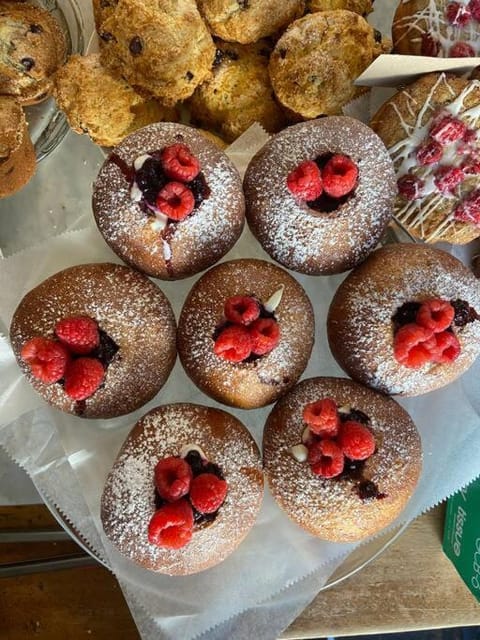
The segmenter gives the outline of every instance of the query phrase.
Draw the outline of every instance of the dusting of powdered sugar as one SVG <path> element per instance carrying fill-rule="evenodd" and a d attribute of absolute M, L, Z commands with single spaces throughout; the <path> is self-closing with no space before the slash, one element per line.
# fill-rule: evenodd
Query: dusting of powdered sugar
<path fill-rule="evenodd" d="M 197 572 L 219 562 L 232 552 L 254 524 L 263 496 L 263 478 L 260 453 L 253 439 L 245 427 L 233 416 L 217 409 L 188 404 L 175 404 L 159 407 L 146 414 L 136 425 L 125 442 L 107 479 L 101 502 L 102 520 L 106 534 L 122 553 L 144 567 L 169 574 L 185 574 Z M 207 527 L 195 529 L 191 541 L 181 549 L 176 550 L 163 548 L 150 544 L 147 537 L 148 525 L 155 511 L 154 468 L 160 459 L 170 456 L 179 456 L 183 446 L 192 442 L 201 447 L 209 460 L 219 466 L 228 485 L 227 496 L 214 521 Z"/>
<path fill-rule="evenodd" d="M 264 465 L 271 491 L 290 518 L 318 537 L 333 541 L 356 540 L 379 531 L 393 521 L 404 506 L 415 488 L 421 469 L 421 441 L 415 426 L 404 409 L 391 399 L 346 379 L 324 378 L 314 378 L 303 381 L 277 403 L 267 420 L 264 432 L 263 445 Z M 386 495 L 382 499 L 362 500 L 356 490 L 357 481 L 347 477 L 326 479 L 313 474 L 308 463 L 297 461 L 291 454 L 291 447 L 299 443 L 305 426 L 302 415 L 304 405 L 328 397 L 333 398 L 339 407 L 346 404 L 366 414 L 370 420 L 369 428 L 375 437 L 376 451 L 366 462 L 361 476 L 377 484 L 379 492 Z"/>
<path fill-rule="evenodd" d="M 392 215 L 394 199 L 397 191 L 393 164 L 383 143 L 373 131 L 358 120 L 341 116 L 333 116 L 292 126 L 273 137 L 252 160 L 247 170 L 244 181 L 248 222 L 253 232 L 269 255 L 282 264 L 292 269 L 310 274 L 341 272 L 360 263 L 376 245 Z M 334 212 L 320 213 L 309 208 L 306 203 L 298 203 L 287 188 L 287 177 L 302 161 L 311 160 L 328 153 L 346 154 L 357 164 L 359 171 L 358 183 L 353 195 Z"/>

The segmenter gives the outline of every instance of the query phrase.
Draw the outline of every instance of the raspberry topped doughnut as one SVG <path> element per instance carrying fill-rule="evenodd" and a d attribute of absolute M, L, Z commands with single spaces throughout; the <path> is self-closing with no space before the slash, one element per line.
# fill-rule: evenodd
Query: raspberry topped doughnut
<path fill-rule="evenodd" d="M 351 377 L 384 393 L 411 396 L 419 395 L 449 384 L 469 368 L 480 353 L 480 291 L 478 282 L 470 270 L 454 257 L 442 251 L 422 245 L 401 244 L 385 247 L 376 251 L 347 277 L 337 290 L 330 307 L 327 321 L 328 337 L 331 350 L 338 363 Z"/>
<path fill-rule="evenodd" d="M 194 404 L 171 404 L 154 409 L 141 418 L 127 438 L 107 479 L 101 502 L 101 516 L 105 533 L 122 554 L 145 568 L 172 575 L 192 574 L 206 569 L 222 561 L 235 550 L 254 524 L 263 496 L 263 476 L 259 451 L 252 437 L 240 421 L 224 411 Z"/>
<path fill-rule="evenodd" d="M 87 418 L 111 418 L 128 413 L 142 406 L 156 394 L 167 380 L 176 358 L 175 335 L 175 320 L 169 302 L 160 289 L 145 277 L 128 267 L 106 263 L 75 266 L 64 270 L 50 277 L 27 294 L 20 303 L 13 317 L 10 330 L 10 340 L 19 365 L 34 388 L 49 403 L 60 410 Z"/>
<path fill-rule="evenodd" d="M 143 128 L 125 138 L 121 144 L 112 151 L 100 171 L 94 186 L 92 205 L 97 224 L 106 241 L 122 260 L 151 276 L 163 279 L 178 279 L 190 276 L 212 265 L 231 249 L 240 235 L 244 224 L 244 201 L 239 174 L 228 158 L 214 143 L 190 127 L 172 123 L 157 123 Z"/>
<path fill-rule="evenodd" d="M 244 180 L 248 224 L 264 249 L 273 258 L 288 268 L 312 275 L 339 273 L 359 264 L 377 244 L 391 218 L 396 189 L 393 165 L 382 142 L 372 130 L 357 120 L 340 115 L 294 125 L 272 137 L 250 162 Z"/>
<path fill-rule="evenodd" d="M 244 259 L 223 263 L 210 270 L 200 278 L 188 295 L 180 316 L 178 334 L 178 350 L 186 373 L 202 391 L 222 403 L 246 409 L 257 408 L 273 402 L 295 383 L 307 365 L 314 342 L 314 318 L 311 304 L 302 287 L 286 272 L 272 264 L 260 260 Z"/>
<path fill-rule="evenodd" d="M 266 422 L 263 440 L 263 455 L 265 471 L 272 494 L 290 518 L 313 535 L 333 542 L 354 541 L 376 533 L 393 521 L 404 507 L 414 490 L 420 474 L 422 454 L 419 434 L 405 410 L 393 400 L 349 380 L 336 378 L 311 378 L 300 383 L 276 404 Z"/>

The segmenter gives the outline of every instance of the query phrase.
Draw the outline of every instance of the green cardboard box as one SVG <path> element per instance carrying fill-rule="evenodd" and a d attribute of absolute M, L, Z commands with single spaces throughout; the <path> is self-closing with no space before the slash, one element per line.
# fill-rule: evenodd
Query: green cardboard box
<path fill-rule="evenodd" d="M 472 483 L 448 499 L 445 522 L 443 544 L 443 549 L 456 568 L 462 579 L 476 598 L 480 602 L 480 477 Z"/>

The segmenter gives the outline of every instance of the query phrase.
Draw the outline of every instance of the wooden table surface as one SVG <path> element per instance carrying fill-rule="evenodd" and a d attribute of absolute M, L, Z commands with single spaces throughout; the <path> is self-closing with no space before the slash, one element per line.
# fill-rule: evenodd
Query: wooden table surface
<path fill-rule="evenodd" d="M 480 607 L 458 576 L 453 566 L 441 551 L 441 535 L 443 523 L 443 508 L 437 508 L 416 520 L 381 556 L 359 573 L 335 587 L 320 593 L 283 635 L 283 639 L 312 638 L 330 635 L 347 635 L 458 626 L 480 625 Z M 0 640 L 24 640 L 31 637 L 40 640 L 74 640 L 86 638 L 136 640 L 139 636 L 120 589 L 112 575 L 100 565 L 54 572 L 0 579 Z M 0 507 L 0 531 L 21 529 L 50 528 L 55 529 L 59 526 L 43 505 Z M 0 544 L 0 564 L 73 552 L 78 550 L 74 542 Z"/>

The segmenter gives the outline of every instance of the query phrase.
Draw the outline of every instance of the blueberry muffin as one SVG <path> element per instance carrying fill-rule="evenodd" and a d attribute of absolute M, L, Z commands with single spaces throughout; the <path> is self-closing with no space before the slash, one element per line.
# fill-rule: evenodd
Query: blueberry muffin
<path fill-rule="evenodd" d="M 38 7 L 29 4 L 2 0 L 0 4 L 0 94 L 13 96 L 23 104 L 34 104 L 44 99 L 50 94 L 52 87 L 52 75 L 65 60 L 66 46 L 64 35 L 59 25 L 50 13 Z"/>
<path fill-rule="evenodd" d="M 310 13 L 333 10 L 346 10 L 354 12 L 365 17 L 373 10 L 372 4 L 372 0 L 306 0 L 306 11 Z"/>
<path fill-rule="evenodd" d="M 35 172 L 36 166 L 36 161 L 34 149 L 28 133 L 25 116 L 21 107 L 13 97 L 5 96 L 0 96 L 0 198 L 14 193 L 26 184 Z"/>
<path fill-rule="evenodd" d="M 383 41 L 380 33 L 375 30 L 359 15 L 349 11 L 339 10 L 313 13 L 293 22 L 278 41 L 270 58 L 270 76 L 275 93 L 281 104 L 295 114 L 304 118 L 313 118 L 323 115 L 331 115 L 339 113 L 344 105 L 359 93 L 352 83 L 371 63 L 381 53 L 388 51 L 389 45 Z"/>
<path fill-rule="evenodd" d="M 268 63 L 271 49 L 265 40 L 248 46 L 218 41 L 212 78 L 197 88 L 190 102 L 192 118 L 202 126 L 218 131 L 225 140 L 232 141 L 244 132 L 253 122 L 258 122 L 269 132 L 273 133 L 281 129 L 286 123 L 286 118 L 282 109 L 275 99 L 271 85 L 268 70 Z"/>

